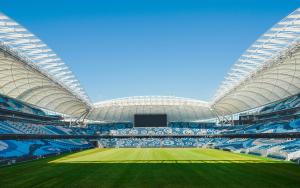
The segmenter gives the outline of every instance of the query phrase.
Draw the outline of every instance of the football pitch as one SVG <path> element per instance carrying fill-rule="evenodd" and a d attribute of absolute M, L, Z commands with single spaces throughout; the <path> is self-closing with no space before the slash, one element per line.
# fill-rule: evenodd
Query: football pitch
<path fill-rule="evenodd" d="M 195 187 L 253 187 L 257 188 L 264 187 L 300 187 L 300 166 L 293 163 L 268 159 L 251 155 L 239 154 L 211 149 L 188 148 L 184 149 L 177 149 L 165 148 L 151 149 L 134 148 L 130 149 L 93 149 L 71 154 L 43 159 L 0 168 L 0 184 L 2 188 L 7 187 L 80 187 L 109 187 L 113 188 L 122 187 L 137 187 L 142 188 L 146 187 L 161 188 L 168 187 L 172 188 Z"/>

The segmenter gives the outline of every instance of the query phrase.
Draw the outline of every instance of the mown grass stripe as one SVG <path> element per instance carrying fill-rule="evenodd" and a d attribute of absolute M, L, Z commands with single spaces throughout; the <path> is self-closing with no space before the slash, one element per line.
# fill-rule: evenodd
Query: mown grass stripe
<path fill-rule="evenodd" d="M 192 148 L 125 148 L 123 149 L 93 149 L 71 154 L 53 157 L 8 167 L 0 168 L 0 183 L 1 187 L 68 187 L 131 187 L 158 187 L 162 188 L 169 187 L 173 188 L 182 187 L 274 187 L 300 187 L 300 166 L 288 162 L 263 158 L 263 157 L 234 153 L 211 149 Z"/>

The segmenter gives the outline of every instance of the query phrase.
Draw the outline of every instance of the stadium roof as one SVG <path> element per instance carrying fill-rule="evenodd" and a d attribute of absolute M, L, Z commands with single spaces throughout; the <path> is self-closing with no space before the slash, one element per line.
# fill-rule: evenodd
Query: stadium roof
<path fill-rule="evenodd" d="M 89 113 L 88 119 L 102 121 L 119 121 L 124 122 L 129 121 L 133 121 L 134 114 L 167 114 L 168 118 L 168 121 L 196 121 L 202 119 L 206 119 L 210 118 L 215 117 L 215 114 L 211 111 L 208 103 L 203 101 L 184 98 L 175 97 L 169 96 L 139 96 L 133 97 L 123 98 L 100 102 L 95 104 L 94 108 L 90 114 Z"/>
<path fill-rule="evenodd" d="M 233 66 L 225 78 L 218 90 L 213 100 L 213 108 L 221 115 L 226 115 L 243 111 L 258 107 L 295 94 L 300 93 L 300 62 L 299 58 L 300 52 L 299 44 L 300 34 L 300 9 L 298 9 L 292 13 L 275 25 L 254 42 L 241 56 Z"/>
<path fill-rule="evenodd" d="M 0 81 L 1 88 L 0 89 L 1 93 L 47 109 L 69 115 L 79 116 L 90 108 L 90 103 L 89 99 L 81 87 L 79 82 L 61 59 L 44 43 L 23 27 L 5 15 L 0 13 L 0 70 L 1 74 Z"/>
<path fill-rule="evenodd" d="M 75 117 L 79 117 L 89 112 L 88 119 L 102 121 L 132 121 L 133 114 L 140 113 L 164 113 L 168 114 L 169 121 L 195 121 L 215 117 L 215 113 L 219 115 L 228 115 L 252 109 L 295 94 L 300 93 L 300 9 L 297 9 L 265 33 L 245 51 L 233 66 L 227 75 L 210 103 L 198 100 L 166 96 L 153 96 L 133 97 L 104 101 L 92 104 L 79 82 L 61 59 L 45 44 L 31 33 L 14 21 L 3 14 L 0 14 L 0 77 L 1 93 L 24 101 L 46 109 Z"/>

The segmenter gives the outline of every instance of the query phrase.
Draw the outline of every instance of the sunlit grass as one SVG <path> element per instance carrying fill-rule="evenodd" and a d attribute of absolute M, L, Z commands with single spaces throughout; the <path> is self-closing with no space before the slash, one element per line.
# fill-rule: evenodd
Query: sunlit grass
<path fill-rule="evenodd" d="M 226 152 L 218 150 L 211 149 L 193 148 L 121 148 L 117 149 L 95 149 L 73 154 L 49 162 L 52 163 L 278 163 L 278 162 L 282 163 L 284 161 L 273 160 L 266 158 L 256 156 L 252 156 L 243 154 L 238 154 L 230 152 Z"/>
<path fill-rule="evenodd" d="M 53 187 L 57 188 L 62 187 L 101 187 L 105 188 L 109 187 L 114 188 L 122 187 L 129 188 L 150 188 L 154 187 L 165 188 L 202 187 L 247 187 L 251 188 L 270 187 L 274 188 L 279 187 L 286 187 L 293 188 L 300 187 L 300 166 L 290 162 L 269 159 L 261 157 L 234 153 L 211 149 L 188 148 L 184 149 L 159 148 L 153 149 L 133 148 L 135 149 L 95 149 L 20 164 L 8 167 L 0 168 L 0 187 L 18 187 L 22 188 L 43 187 Z"/>

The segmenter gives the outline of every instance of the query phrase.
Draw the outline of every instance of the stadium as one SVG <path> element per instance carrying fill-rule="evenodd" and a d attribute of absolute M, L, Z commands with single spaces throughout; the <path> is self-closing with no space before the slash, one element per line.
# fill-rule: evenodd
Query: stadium
<path fill-rule="evenodd" d="M 61 58 L 40 39 L 6 14 L 0 13 L 0 187 L 218 187 L 300 187 L 300 9 L 296 9 L 263 34 L 242 54 L 229 71 L 211 101 L 173 96 L 135 96 L 92 102 L 77 78 Z"/>

